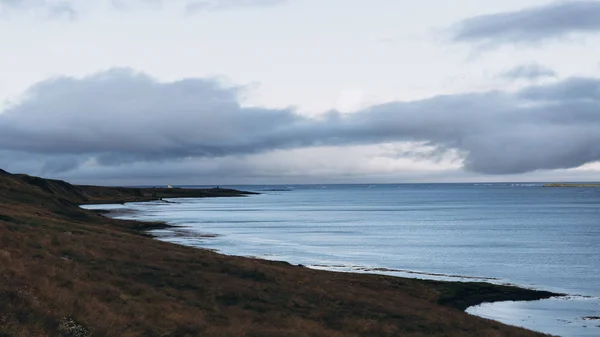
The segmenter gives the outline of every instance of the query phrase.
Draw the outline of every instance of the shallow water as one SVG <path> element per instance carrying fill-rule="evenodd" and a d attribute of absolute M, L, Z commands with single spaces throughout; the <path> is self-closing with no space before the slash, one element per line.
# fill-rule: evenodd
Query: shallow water
<path fill-rule="evenodd" d="M 265 194 L 241 198 L 194 199 L 169 199 L 175 204 L 162 202 L 134 203 L 109 207 L 131 209 L 137 212 L 120 214 L 120 218 L 167 221 L 179 227 L 154 232 L 161 240 L 214 249 L 226 254 L 249 256 L 300 263 L 315 268 L 359 272 L 372 272 L 411 277 L 513 284 L 568 294 L 576 297 L 526 303 L 498 303 L 471 308 L 470 313 L 537 330 L 565 336 L 600 336 L 600 322 L 583 320 L 583 316 L 599 316 L 600 303 L 600 189 L 544 188 L 537 184 L 413 184 L 407 185 L 349 185 L 295 186 L 283 188 L 260 186 L 233 186 L 241 189 L 261 191 Z M 89 206 L 104 209 L 110 206 Z"/>
<path fill-rule="evenodd" d="M 468 313 L 486 318 L 497 320 L 507 324 L 525 327 L 534 330 L 549 332 L 555 335 L 566 336 L 596 337 L 600 336 L 600 320 L 588 318 L 596 316 L 600 309 L 600 301 L 596 298 L 589 298 L 577 297 L 565 297 L 548 299 L 539 301 L 521 302 L 506 302 L 486 303 L 466 309 Z"/>

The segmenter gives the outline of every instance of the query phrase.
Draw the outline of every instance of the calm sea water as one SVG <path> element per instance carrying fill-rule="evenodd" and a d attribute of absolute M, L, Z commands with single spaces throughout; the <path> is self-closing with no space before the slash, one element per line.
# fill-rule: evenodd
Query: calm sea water
<path fill-rule="evenodd" d="M 280 192 L 275 186 L 231 186 L 236 188 L 260 192 L 264 194 L 240 198 L 193 199 L 170 199 L 173 203 L 157 202 L 91 206 L 97 208 L 126 208 L 134 211 L 115 215 L 121 218 L 166 221 L 178 227 L 154 232 L 160 239 L 187 245 L 215 249 L 225 254 L 249 256 L 291 262 L 323 269 L 359 272 L 374 272 L 400 276 L 465 281 L 483 281 L 512 284 L 564 293 L 569 297 L 533 302 L 511 302 L 488 304 L 471 308 L 468 312 L 514 325 L 563 336 L 600 336 L 600 321 L 584 319 L 588 316 L 600 316 L 600 189 L 544 188 L 539 184 L 408 184 L 404 185 L 363 185 L 285 186 Z"/>

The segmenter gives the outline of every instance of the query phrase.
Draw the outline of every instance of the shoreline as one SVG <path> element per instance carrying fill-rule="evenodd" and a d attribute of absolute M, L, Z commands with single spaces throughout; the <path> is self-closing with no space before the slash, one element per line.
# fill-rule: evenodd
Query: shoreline
<path fill-rule="evenodd" d="M 330 268 L 337 266 L 314 265 L 304 265 L 300 264 L 298 266 L 320 271 L 361 275 L 381 275 L 403 279 L 406 278 L 426 282 L 431 282 L 435 284 L 446 283 L 467 283 L 500 287 L 507 297 L 500 296 L 491 301 L 487 299 L 473 300 L 465 300 L 466 304 L 462 304 L 454 307 L 466 313 L 469 308 L 476 307 L 483 304 L 509 301 L 520 302 L 526 302 L 573 296 L 581 296 L 562 293 L 558 293 L 535 287 L 529 287 L 517 284 L 505 283 L 494 283 L 489 281 L 499 280 L 493 277 L 483 277 L 463 275 L 454 275 L 412 270 L 404 270 L 382 267 L 375 267 L 353 266 L 349 268 L 357 267 L 357 270 L 342 270 Z M 153 222 L 134 220 L 128 220 L 148 225 L 138 227 L 142 234 L 156 240 L 184 247 L 190 247 L 194 249 L 207 250 L 223 256 L 238 257 L 268 262 L 281 262 L 294 266 L 292 262 L 281 260 L 272 260 L 256 256 L 236 255 L 231 255 L 223 253 L 219 250 L 206 247 L 192 246 L 178 243 L 167 240 L 161 240 L 160 236 L 151 232 L 155 230 L 168 230 L 181 227 L 160 220 Z M 135 213 L 136 211 L 131 211 L 99 209 L 94 209 L 93 211 L 109 217 L 110 214 L 118 215 L 125 213 Z M 222 234 L 199 234 L 196 236 L 209 239 L 220 236 Z M 517 293 L 526 297 L 515 298 L 506 293 Z M 530 291 L 537 293 L 530 296 L 524 295 L 521 291 L 525 292 Z M 434 278 L 420 278 L 413 275 L 420 275 L 431 276 Z M 397 272 L 405 275 L 395 275 L 385 272 Z M 461 279 L 455 280 L 443 279 L 445 277 Z M 457 302 L 463 302 L 460 300 L 454 300 Z"/>
<path fill-rule="evenodd" d="M 500 283 L 489 282 L 498 279 L 491 277 L 463 276 L 428 272 L 380 267 L 371 268 L 359 266 L 358 270 L 335 270 L 322 265 L 298 265 L 312 270 L 359 275 L 380 275 L 402 279 L 410 279 L 436 285 L 461 283 L 474 286 L 461 294 L 464 298 L 455 298 L 456 294 L 444 298 L 440 304 L 447 304 L 466 313 L 469 308 L 478 306 L 482 304 L 510 301 L 521 302 L 537 301 L 546 299 L 576 296 L 562 293 L 557 293 L 539 288 L 528 287 L 516 284 Z M 153 222 L 134 220 L 127 220 L 149 225 L 139 227 L 142 234 L 156 240 L 184 247 L 189 247 L 194 249 L 207 250 L 223 256 L 244 258 L 268 262 L 279 262 L 295 266 L 290 261 L 272 260 L 254 256 L 228 255 L 218 250 L 205 247 L 192 246 L 178 243 L 167 240 L 161 240 L 159 236 L 151 232 L 155 230 L 167 230 L 180 227 L 160 220 Z M 93 209 L 92 211 L 110 218 L 110 214 L 117 215 L 125 213 L 135 213 L 135 210 L 127 211 L 115 209 Z M 211 238 L 220 236 L 220 234 L 201 234 L 202 238 Z M 443 278 L 419 278 L 411 275 L 425 275 Z M 400 272 L 407 275 L 399 276 L 384 272 Z M 449 280 L 443 279 L 444 276 L 463 279 L 464 280 Z M 475 293 L 489 291 L 479 298 Z M 494 286 L 499 293 L 494 295 Z"/>
<path fill-rule="evenodd" d="M 556 188 L 600 188 L 600 184 L 598 183 L 547 183 L 549 184 L 545 184 L 541 187 Z"/>
<path fill-rule="evenodd" d="M 0 172 L 0 267 L 0 336 L 61 336 L 61 322 L 69 321 L 89 336 L 248 336 L 322 336 L 327 337 L 392 336 L 477 336 L 488 335 L 540 337 L 545 334 L 510 326 L 470 315 L 461 310 L 472 304 L 502 300 L 528 300 L 551 297 L 554 293 L 481 283 L 441 282 L 374 274 L 340 273 L 310 269 L 288 263 L 224 255 L 207 250 L 165 242 L 149 237 L 148 230 L 159 227 L 166 228 L 167 224 L 113 219 L 77 206 L 125 200 L 137 201 L 141 197 L 151 197 L 157 190 L 76 186 L 60 181 Z M 188 192 L 204 196 L 209 192 L 193 190 Z M 165 190 L 170 198 L 178 192 Z"/>
<path fill-rule="evenodd" d="M 470 307 L 466 310 L 467 313 L 481 317 L 498 321 L 509 325 L 518 326 L 537 331 L 549 331 L 556 335 L 567 336 L 596 337 L 600 331 L 600 320 L 594 318 L 598 313 L 597 308 L 600 299 L 581 296 L 566 296 L 528 302 L 518 302 L 510 301 L 486 303 Z M 527 319 L 523 320 L 523 313 L 527 313 Z"/>
<path fill-rule="evenodd" d="M 78 206 L 103 204 L 107 205 L 124 204 L 130 202 L 144 202 L 161 201 L 168 203 L 170 202 L 163 199 L 178 198 L 178 199 L 191 198 L 203 198 L 226 197 L 245 197 L 251 195 L 256 195 L 260 193 L 222 188 L 201 189 L 181 188 L 157 188 L 159 187 L 145 188 L 113 187 L 105 188 L 101 187 L 103 193 L 96 191 L 99 187 L 93 186 L 75 186 L 82 188 L 87 192 L 91 194 L 92 198 L 77 202 Z"/>

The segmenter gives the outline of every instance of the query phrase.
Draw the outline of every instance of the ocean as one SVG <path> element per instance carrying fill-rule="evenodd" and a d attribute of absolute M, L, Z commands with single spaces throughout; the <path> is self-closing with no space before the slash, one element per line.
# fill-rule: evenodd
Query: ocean
<path fill-rule="evenodd" d="M 348 272 L 379 273 L 407 277 L 456 281 L 481 281 L 554 291 L 568 296 L 533 302 L 500 302 L 468 308 L 467 312 L 513 325 L 562 336 L 600 336 L 600 320 L 588 319 L 600 314 L 600 188 L 547 188 L 539 184 L 495 183 L 491 184 L 439 184 L 223 186 L 262 193 L 246 197 L 203 199 L 170 199 L 166 202 L 129 203 L 125 205 L 92 205 L 85 208 L 126 209 L 132 211 L 115 213 L 120 218 L 168 222 L 176 227 L 152 232 L 161 240 L 197 247 L 212 249 L 225 254 L 286 261 L 314 268 Z"/>

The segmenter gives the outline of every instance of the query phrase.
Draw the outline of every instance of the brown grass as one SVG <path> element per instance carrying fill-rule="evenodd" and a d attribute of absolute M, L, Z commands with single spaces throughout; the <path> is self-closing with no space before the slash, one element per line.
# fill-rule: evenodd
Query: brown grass
<path fill-rule="evenodd" d="M 13 176 L 0 172 L 0 336 L 60 336 L 65 334 L 58 329 L 62 318 L 71 318 L 95 336 L 401 336 L 541 336 L 536 333 L 468 315 L 458 309 L 486 300 L 543 298 L 553 294 L 482 284 L 431 282 L 376 275 L 337 273 L 313 270 L 285 263 L 219 255 L 213 252 L 160 242 L 139 234 L 135 229 L 143 227 L 140 223 L 114 220 L 77 208 L 74 203 L 90 200 L 123 199 L 139 192 L 76 186 Z"/>

